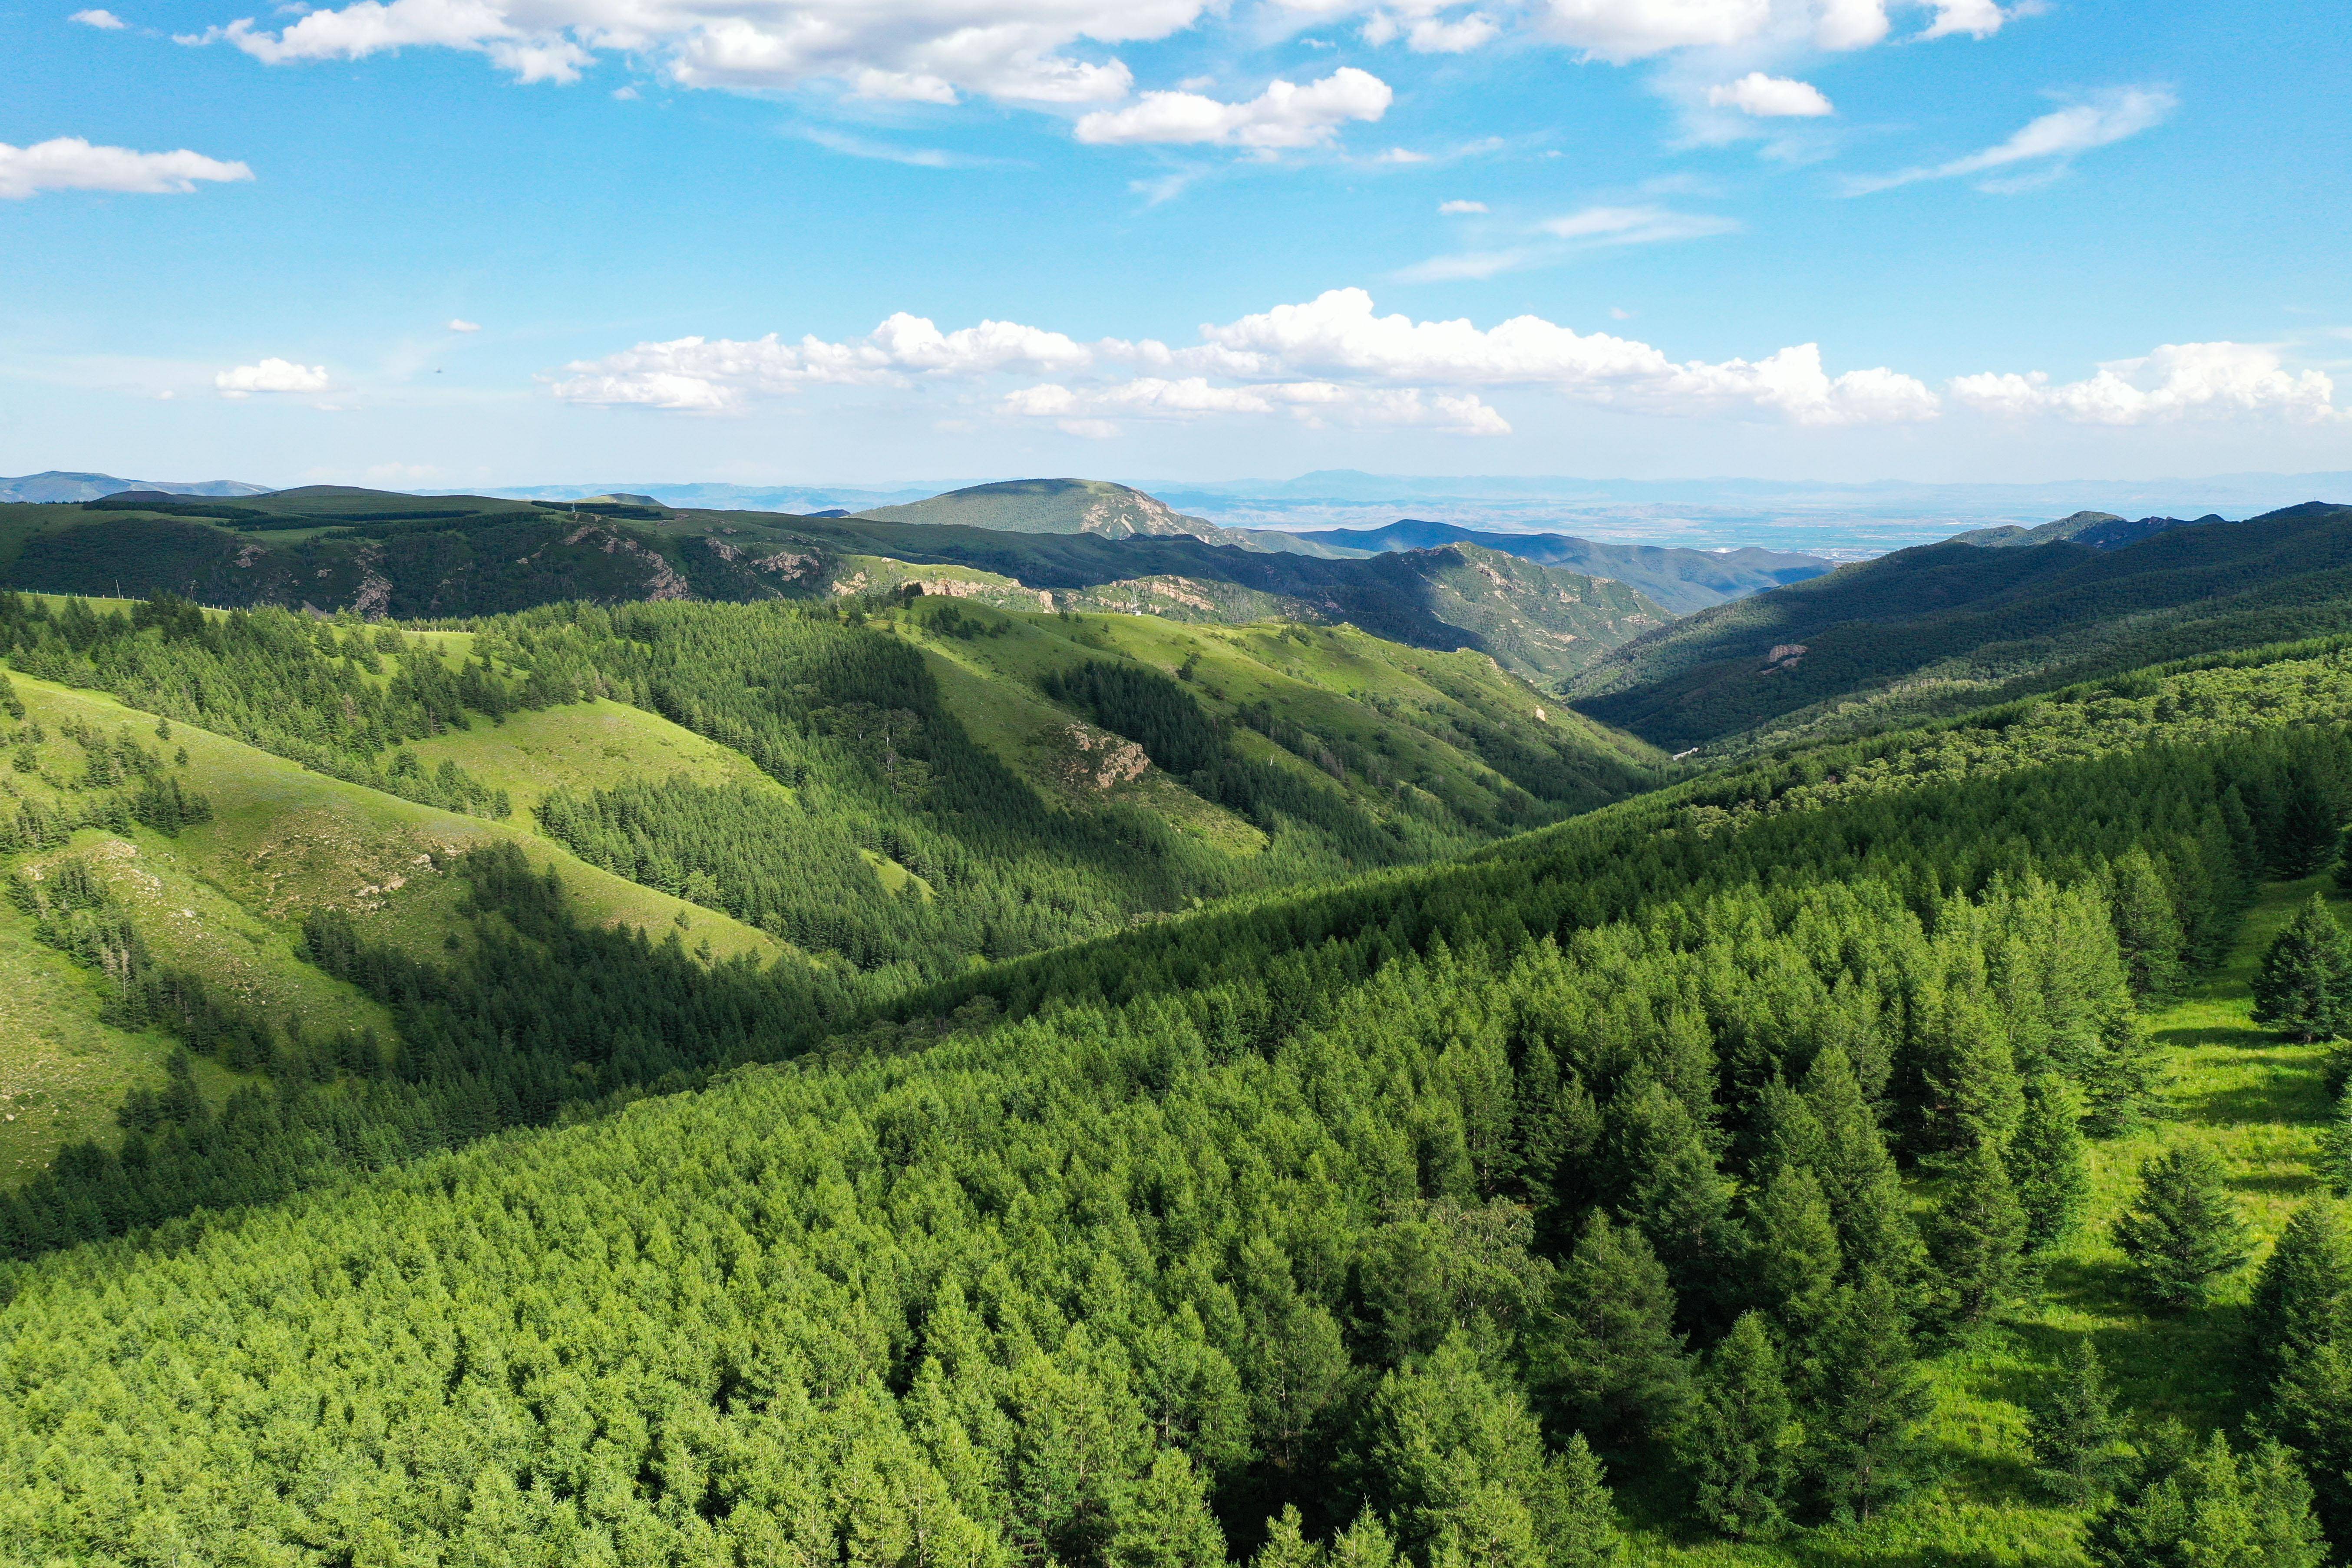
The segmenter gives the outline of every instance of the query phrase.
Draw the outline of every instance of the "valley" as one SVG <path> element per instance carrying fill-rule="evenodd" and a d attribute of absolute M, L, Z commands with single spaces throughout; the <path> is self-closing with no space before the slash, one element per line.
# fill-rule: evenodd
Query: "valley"
<path fill-rule="evenodd" d="M 1697 605 L 1466 540 L 1313 556 L 1171 532 L 1116 493 L 1007 488 L 930 520 L 687 512 L 626 495 L 549 504 L 337 489 L 0 509 L 1 839 L 11 898 L 0 913 L 0 1519 L 16 1551 L 52 1560 L 824 1561 L 1150 1565 L 2138 1564 L 2137 1544 L 2259 1519 L 2269 1563 L 2315 1568 L 2352 1527 L 2332 1358 L 2352 1352 L 2341 1042 L 2280 1020 L 2281 942 L 2320 942 L 2309 994 L 2352 1023 L 2352 941 L 2325 958 L 2352 790 L 2352 634 L 2336 574 L 2352 513 L 2333 506 L 2154 527 L 2093 513 L 1773 583 L 1657 552 L 1631 563 Z M 2136 1234 L 2168 1169 L 2199 1172 L 2211 1258 L 2170 1297 Z"/>

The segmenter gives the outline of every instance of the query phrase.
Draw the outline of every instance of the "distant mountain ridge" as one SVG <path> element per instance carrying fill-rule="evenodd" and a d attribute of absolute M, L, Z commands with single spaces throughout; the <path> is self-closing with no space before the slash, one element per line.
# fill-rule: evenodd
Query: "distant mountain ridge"
<path fill-rule="evenodd" d="M 854 515 L 879 521 L 927 525 L 954 525 L 1025 533 L 1088 534 L 1108 539 L 1184 536 L 1243 549 L 1330 557 L 1343 552 L 1307 537 L 1273 531 L 1227 529 L 1200 517 L 1184 514 L 1146 492 L 1115 482 L 1062 478 L 1011 480 L 964 488 L 908 503 L 872 508 Z"/>
<path fill-rule="evenodd" d="M 0 585 L 94 595 L 173 594 L 210 605 L 275 605 L 400 618 L 496 614 L 572 599 L 611 604 L 661 600 L 830 599 L 916 587 L 1021 610 L 1117 611 L 1184 622 L 1350 624 L 1386 639 L 1439 652 L 1470 648 L 1529 679 L 1555 683 L 1629 638 L 1666 624 L 1671 614 L 1629 585 L 1462 544 L 1378 556 L 1317 546 L 1285 553 L 1186 532 L 1057 531 L 646 505 L 650 491 L 560 500 L 407 494 L 328 485 L 226 499 L 131 492 L 71 505 L 0 507 Z M 1107 527 L 1169 524 L 1140 492 L 1075 484 L 1045 499 L 1065 519 Z"/>
<path fill-rule="evenodd" d="M 1916 722 L 2119 669 L 2297 638 L 2352 633 L 2352 506 L 2311 501 L 2238 522 L 2171 523 L 2112 548 L 2084 543 L 2079 535 L 2106 536 L 2123 520 L 2075 514 L 2059 521 L 2069 532 L 2042 543 L 2000 549 L 1953 541 L 1898 552 L 1807 582 L 1716 606 L 1623 645 L 1578 675 L 1570 687 L 1580 710 L 1675 752 L 1714 742 L 1779 743 L 1783 737 L 1865 732 L 1891 722 Z"/>
<path fill-rule="evenodd" d="M 2013 525 L 1978 530 L 1954 536 L 1948 542 L 1991 548 L 2014 548 L 2065 541 L 2101 550 L 2120 548 L 2173 528 L 2201 525 L 2224 521 L 2217 513 L 2191 521 L 2168 517 L 2146 517 L 2134 521 L 2104 511 L 2084 510 L 2032 529 Z"/>
<path fill-rule="evenodd" d="M 1666 546 L 1607 544 L 1559 533 L 1522 534 L 1479 531 L 1440 521 L 1406 518 L 1381 529 L 1301 531 L 1297 537 L 1337 547 L 1368 551 L 1423 550 L 1447 543 L 1468 544 L 1627 584 L 1676 615 L 1686 615 L 1734 598 L 1826 574 L 1835 563 L 1815 556 L 1753 548 L 1716 552 Z"/>
<path fill-rule="evenodd" d="M 0 477 L 0 504 L 52 504 L 87 501 L 126 491 L 142 490 L 168 494 L 215 497 L 249 496 L 268 493 L 268 488 L 233 480 L 181 481 L 127 479 L 105 474 L 76 471 L 49 470 L 16 478 Z"/>

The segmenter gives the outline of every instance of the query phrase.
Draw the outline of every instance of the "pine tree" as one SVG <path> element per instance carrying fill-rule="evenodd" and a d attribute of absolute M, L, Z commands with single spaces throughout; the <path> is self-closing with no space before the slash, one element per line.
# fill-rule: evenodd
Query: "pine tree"
<path fill-rule="evenodd" d="M 2336 857 L 2339 830 L 2334 808 L 2308 770 L 2298 772 L 2289 788 L 2282 812 L 2274 859 L 2283 879 L 2298 879 L 2326 868 Z"/>
<path fill-rule="evenodd" d="M 1998 1018 L 1979 996 L 1957 984 L 1947 987 L 1927 1012 L 1918 1044 L 1925 1082 L 1919 1132 L 1922 1148 L 1930 1152 L 1958 1152 L 1974 1142 L 2004 1141 L 2012 1133 L 2022 1112 L 2022 1087 L 2015 1060 Z"/>
<path fill-rule="evenodd" d="M 2254 1021 L 2276 1026 L 2291 1039 L 2306 1042 L 2340 1037 L 2352 1027 L 2352 942 L 2316 892 L 2266 952 L 2253 983 Z"/>
<path fill-rule="evenodd" d="M 1874 1274 L 1841 1289 L 1838 1303 L 1822 1335 L 1803 1410 L 1812 1447 L 1813 1479 L 1832 1511 L 1867 1522 L 1873 1512 L 1909 1491 L 1921 1457 L 1916 1430 L 1932 1409 L 1932 1398 L 1920 1372 L 1900 1293 L 1891 1282 Z"/>
<path fill-rule="evenodd" d="M 2332 1537 L 2352 1539 L 2352 1221 L 2336 1200 L 2322 1198 L 2303 1205 L 2287 1225 L 2256 1279 L 2249 1324 L 2249 1346 L 2268 1384 L 2268 1400 L 2261 1418 L 2264 1429 L 2293 1446 L 2314 1480 L 2316 1510 Z"/>
<path fill-rule="evenodd" d="M 2320 1152 L 2315 1163 L 2316 1173 L 2336 1197 L 2352 1197 L 2352 1084 L 2347 1084 L 2337 1095 L 2331 1120 L 2320 1135 Z"/>
<path fill-rule="evenodd" d="M 1967 1329 L 1981 1323 L 2011 1298 L 2018 1285 L 2028 1228 L 2027 1215 L 2011 1184 L 1999 1147 L 1985 1141 L 1948 1161 L 1927 1237 L 1946 1315 L 1954 1327 Z"/>
<path fill-rule="evenodd" d="M 1675 1300 L 1664 1270 L 1645 1237 L 1635 1227 L 1615 1226 L 1597 1208 L 1589 1215 L 1584 1232 L 1556 1278 L 1549 1310 L 1539 1321 L 1531 1352 L 1539 1386 L 1559 1426 L 1591 1431 L 1611 1441 L 1671 1430 L 1687 1394 L 1690 1363 L 1674 1326 Z"/>
<path fill-rule="evenodd" d="M 2078 1226 L 2091 1197 L 2091 1176 L 2079 1100 L 2071 1084 L 2055 1073 L 2044 1073 L 2028 1081 L 2024 1116 L 2005 1155 L 2025 1220 L 2025 1245 L 2029 1257 L 2046 1253 L 2066 1240 Z"/>
<path fill-rule="evenodd" d="M 1266 1540 L 1251 1561 L 1252 1568 L 1323 1568 L 1329 1559 L 1328 1550 L 1306 1538 L 1301 1516 L 1296 1505 L 1286 1504 L 1280 1514 L 1268 1520 Z"/>
<path fill-rule="evenodd" d="M 1392 1535 L 1369 1510 L 1333 1542 L 1329 1556 L 1330 1568 L 1395 1568 L 1402 1561 Z"/>
<path fill-rule="evenodd" d="M 2249 1317 L 2250 1345 L 2267 1373 L 2275 1377 L 2292 1360 L 2344 1339 L 2352 1327 L 2352 1226 L 2342 1203 L 2326 1198 L 2307 1202 L 2297 1208 L 2256 1278 Z"/>
<path fill-rule="evenodd" d="M 1787 1529 L 1789 1496 L 1802 1441 L 1778 1350 L 1760 1313 L 1744 1313 L 1709 1354 L 1691 1417 L 1676 1438 L 1677 1460 L 1696 1484 L 1696 1510 L 1710 1526 L 1735 1538 L 1769 1539 Z"/>
<path fill-rule="evenodd" d="M 1116 1509 L 1117 1523 L 1108 1559 L 1119 1568 L 1225 1568 L 1223 1535 L 1209 1509 L 1205 1485 L 1182 1450 L 1172 1448 L 1159 1453 L 1148 1472 Z"/>
<path fill-rule="evenodd" d="M 2084 1545 L 2096 1568 L 2317 1568 L 2328 1559 L 2313 1510 L 2310 1485 L 2294 1457 L 2275 1443 L 2266 1443 L 2242 1458 L 2233 1453 L 2224 1434 L 2217 1430 L 2200 1449 L 2178 1436 L 2158 1445 L 2159 1450 L 2187 1448 L 2177 1460 L 2166 1452 L 2135 1488 L 2093 1519 Z"/>
<path fill-rule="evenodd" d="M 2113 1409 L 2113 1397 L 2093 1342 L 2086 1336 L 2078 1342 L 2062 1376 L 2046 1386 L 2046 1393 L 2028 1409 L 2029 1437 L 2039 1477 L 2045 1488 L 2061 1500 L 2080 1505 L 2095 1500 L 2105 1491 L 2123 1462 L 2118 1448 L 2123 1428 Z"/>
<path fill-rule="evenodd" d="M 2182 960 L 2188 943 L 2169 890 L 2147 849 L 2136 847 L 2114 862 L 2108 879 L 2110 911 L 2134 994 L 2147 1005 L 2160 1005 L 2177 995 L 2183 975 Z"/>
<path fill-rule="evenodd" d="M 1814 1168 L 1837 1226 L 1846 1268 L 1855 1273 L 1875 1271 L 1906 1286 L 1924 1263 L 1924 1250 L 1907 1211 L 1907 1200 L 1875 1112 L 1864 1097 L 1843 1049 L 1833 1045 L 1819 1052 L 1806 1076 L 1802 1094 L 1820 1133 L 1819 1159 Z"/>
<path fill-rule="evenodd" d="M 2228 1171 L 2221 1156 L 2206 1144 L 2188 1142 L 2142 1163 L 2140 1189 L 2132 1208 L 2116 1222 L 2115 1240 L 2138 1268 L 2144 1289 L 2158 1304 L 2179 1309 L 2202 1302 L 2214 1279 L 2241 1267 L 2249 1257 L 2246 1228 L 2227 1189 Z"/>
<path fill-rule="evenodd" d="M 1622 1560 L 1623 1542 L 1604 1470 L 1581 1432 L 1572 1433 L 1565 1448 L 1550 1464 L 1555 1484 L 1549 1489 L 1549 1568 L 1608 1568 Z"/>
<path fill-rule="evenodd" d="M 1820 1183 L 1808 1165 L 1780 1166 L 1751 1207 L 1748 1225 L 1753 1238 L 1752 1272 L 1762 1291 L 1762 1303 L 1791 1343 L 1801 1343 L 1820 1325 L 1843 1267 L 1843 1255 L 1834 1221 Z"/>

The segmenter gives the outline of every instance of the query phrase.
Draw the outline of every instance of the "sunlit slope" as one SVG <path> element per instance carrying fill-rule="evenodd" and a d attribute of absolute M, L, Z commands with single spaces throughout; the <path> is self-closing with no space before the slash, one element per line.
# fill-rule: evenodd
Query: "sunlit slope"
<path fill-rule="evenodd" d="M 1104 768 L 1087 729 L 1111 720 L 1045 694 L 1053 680 L 1096 661 L 1114 662 L 1171 679 L 1248 755 L 1345 795 L 1375 816 L 1435 813 L 1465 834 L 1484 835 L 1618 797 L 1648 783 L 1664 759 L 1647 744 L 1580 717 L 1482 655 L 1416 649 L 1346 627 L 1185 623 L 1151 616 L 1012 614 L 927 595 L 892 623 L 919 642 L 941 675 L 941 691 L 968 730 L 1020 771 L 1076 801 L 1126 794 L 1213 837 L 1251 831 L 1225 809 L 1202 801 L 1197 809 L 1169 795 L 1165 759 L 1142 773 Z"/>
<path fill-rule="evenodd" d="M 774 958 L 782 945 L 725 915 L 627 882 L 585 863 L 524 826 L 443 812 L 324 776 L 237 742 L 182 723 L 159 735 L 157 719 L 104 696 L 14 674 L 9 679 L 27 713 L 22 725 L 0 721 L 0 733 L 13 732 L 0 809 L 70 805 L 89 796 L 84 752 L 70 731 L 130 737 L 163 758 L 186 753 L 171 770 L 186 793 L 208 802 L 212 817 L 167 836 L 142 824 L 82 827 L 58 847 L 4 858 L 7 871 L 36 878 L 68 857 L 92 867 L 157 957 L 278 1019 L 298 1019 L 310 1031 L 393 1030 L 383 1008 L 299 960 L 295 945 L 304 914 L 334 907 L 420 954 L 439 951 L 459 894 L 444 873 L 453 858 L 487 842 L 520 843 L 537 865 L 554 868 L 584 924 L 641 927 L 657 939 L 675 930 L 690 951 Z M 125 1031 L 103 1022 L 106 979 L 36 939 L 33 917 L 13 900 L 0 906 L 0 1183 L 30 1172 L 65 1142 L 113 1135 L 112 1113 L 129 1087 L 156 1084 L 173 1043 L 159 1033 Z M 650 714 L 625 710 L 626 721 L 586 708 L 560 711 L 585 734 L 577 743 L 533 752 L 561 723 L 504 738 L 487 720 L 436 741 L 447 755 L 530 758 L 540 771 L 514 765 L 517 784 L 562 777 L 570 759 L 619 765 L 603 751 L 609 744 L 645 763 L 669 758 L 719 774 L 750 765 Z"/>

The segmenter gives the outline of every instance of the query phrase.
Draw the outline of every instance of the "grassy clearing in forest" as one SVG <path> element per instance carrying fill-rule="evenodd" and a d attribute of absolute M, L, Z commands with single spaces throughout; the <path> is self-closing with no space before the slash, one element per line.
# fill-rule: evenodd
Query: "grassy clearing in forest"
<path fill-rule="evenodd" d="M 2081 1514 L 2042 1500 L 2033 1485 L 2023 1403 L 2053 1382 L 2076 1340 L 2091 1335 L 2126 1410 L 2136 1421 L 2174 1417 L 2198 1429 L 2237 1428 L 2262 1394 L 2244 1361 L 2244 1316 L 2255 1272 L 2298 1204 L 2320 1191 L 2311 1164 L 2331 1108 L 2323 1079 L 2326 1047 L 2290 1045 L 2251 1021 L 2251 981 L 2263 950 L 2314 890 L 2325 892 L 2341 919 L 2352 918 L 2352 907 L 2324 877 L 2267 887 L 2250 913 L 2231 963 L 2148 1021 L 2171 1072 L 2158 1110 L 2134 1134 L 2091 1146 L 2095 1195 L 2083 1231 L 2052 1265 L 2040 1307 L 2011 1315 L 1931 1366 L 1938 1403 L 1930 1431 L 1943 1482 L 1865 1528 L 1826 1530 L 1770 1545 L 1676 1542 L 1653 1531 L 1636 1535 L 1633 1562 L 1685 1568 L 2071 1568 L 2080 1563 Z M 2206 1307 L 2179 1314 L 2150 1310 L 2137 1296 L 2126 1258 L 2110 1241 L 2111 1227 L 2137 1194 L 2140 1162 L 2181 1142 L 2209 1142 L 2229 1161 L 2241 1209 L 2254 1237 L 2252 1261 L 2224 1282 Z"/>

